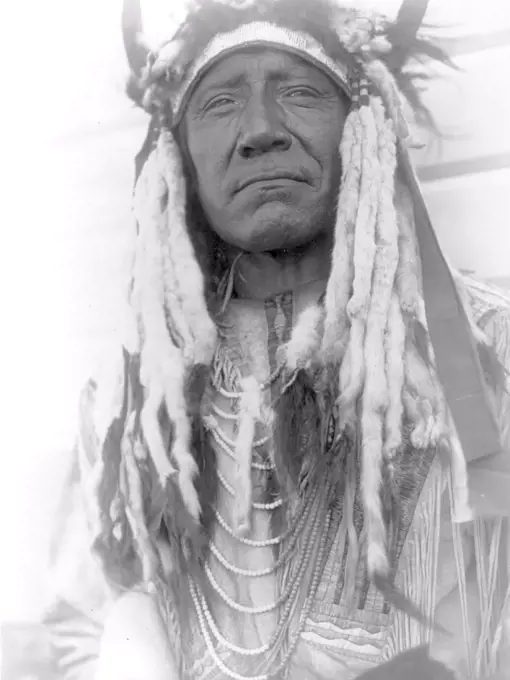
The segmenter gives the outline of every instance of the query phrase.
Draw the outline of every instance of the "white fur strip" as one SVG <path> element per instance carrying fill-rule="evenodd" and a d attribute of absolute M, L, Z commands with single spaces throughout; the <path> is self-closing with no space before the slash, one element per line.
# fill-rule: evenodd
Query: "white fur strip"
<path fill-rule="evenodd" d="M 399 91 L 397 83 L 394 77 L 382 61 L 378 60 L 371 60 L 365 64 L 365 71 L 369 77 L 376 85 L 383 98 L 386 107 L 393 122 L 394 122 L 399 138 L 406 142 L 410 137 L 410 129 L 404 111 L 404 106 L 403 99 Z"/>
<path fill-rule="evenodd" d="M 380 574 L 386 576 L 389 568 L 386 548 L 386 530 L 383 519 L 380 493 L 382 484 L 381 463 L 381 455 L 383 442 L 382 435 L 382 423 L 380 414 L 374 413 L 368 404 L 364 408 L 361 421 L 363 434 L 362 449 L 362 476 L 361 489 L 365 516 L 367 544 L 367 566 L 369 575 Z M 363 396 L 365 402 L 365 392 Z"/>
<path fill-rule="evenodd" d="M 434 370 L 426 366 L 411 339 L 407 337 L 404 362 L 405 370 L 405 384 L 408 389 L 405 393 L 404 402 L 408 416 L 415 426 L 411 438 L 412 444 L 420 449 L 437 444 L 439 439 L 445 434 L 445 403 L 441 388 Z"/>
<path fill-rule="evenodd" d="M 184 397 L 185 365 L 181 351 L 174 344 L 169 333 L 166 316 L 167 306 L 164 271 L 166 263 L 161 245 L 161 223 L 165 216 L 161 211 L 161 203 L 165 196 L 166 186 L 159 173 L 156 157 L 152 156 L 137 188 L 135 199 L 139 224 L 139 252 L 138 273 L 140 277 L 137 295 L 140 307 L 139 312 L 144 334 L 141 356 L 141 378 L 146 390 L 146 400 L 142 413 L 142 422 L 145 436 L 162 484 L 175 472 L 168 458 L 166 447 L 161 435 L 158 413 L 160 407 L 164 402 L 172 425 L 173 435 L 172 454 L 178 469 L 179 486 L 185 506 L 193 517 L 198 520 L 200 512 L 198 497 L 192 481 L 197 473 L 197 467 L 189 448 L 191 435 Z"/>
<path fill-rule="evenodd" d="M 362 106 L 358 112 L 362 130 L 362 168 L 360 194 L 355 229 L 354 254 L 354 285 L 353 294 L 347 306 L 347 311 L 350 318 L 361 317 L 367 314 L 371 291 L 371 282 L 376 248 L 375 239 L 375 229 L 379 195 L 382 178 L 382 173 L 379 163 L 373 161 L 378 155 L 378 148 L 377 129 L 372 108 L 368 106 Z"/>
<path fill-rule="evenodd" d="M 169 461 L 161 434 L 157 415 L 159 408 L 165 399 L 166 384 L 172 385 L 175 361 L 181 362 L 177 349 L 171 341 L 166 324 L 164 308 L 164 296 L 162 270 L 163 266 L 162 255 L 157 237 L 157 214 L 152 220 L 145 210 L 140 212 L 139 272 L 140 282 L 138 294 L 139 310 L 145 337 L 141 352 L 141 380 L 145 387 L 145 403 L 141 415 L 144 434 L 156 467 L 161 483 L 165 484 L 168 477 L 175 472 Z M 174 382 L 173 389 L 180 389 Z"/>
<path fill-rule="evenodd" d="M 391 460 L 402 443 L 402 424 L 403 410 L 402 395 L 405 377 L 404 364 L 405 340 L 406 329 L 403 319 L 397 294 L 393 291 L 389 310 L 385 340 L 386 372 L 386 377 L 389 388 L 388 393 L 388 404 L 385 417 L 386 433 L 384 447 L 384 454 L 387 459 Z"/>
<path fill-rule="evenodd" d="M 363 348 L 365 333 L 365 324 L 363 320 L 356 318 L 352 323 L 346 352 L 341 366 L 339 380 L 340 384 L 339 399 L 340 408 L 349 410 L 354 403 L 361 392 L 365 378 L 365 367 L 363 353 Z"/>
<path fill-rule="evenodd" d="M 161 165 L 157 152 L 153 151 L 145 164 L 136 188 L 135 197 L 135 213 L 139 227 L 139 249 L 151 248 L 153 253 L 152 257 L 158 260 L 158 268 L 154 272 L 153 284 L 162 290 L 158 302 L 162 307 L 164 314 L 168 314 L 170 320 L 165 322 L 171 325 L 173 335 L 178 338 L 187 364 L 193 363 L 194 340 L 183 306 L 173 256 L 174 246 L 169 229 L 169 211 L 174 210 L 175 206 L 170 207 L 170 193 L 167 185 L 168 179 L 163 177 Z M 142 277 L 147 276 L 147 272 L 143 270 L 139 273 Z"/>
<path fill-rule="evenodd" d="M 256 423 L 261 417 L 261 399 L 260 388 L 255 378 L 251 376 L 241 381 L 243 391 L 240 401 L 240 415 L 239 428 L 235 451 L 237 463 L 235 491 L 236 495 L 236 528 L 240 535 L 245 534 L 250 528 L 252 493 L 251 465 Z"/>
<path fill-rule="evenodd" d="M 377 217 L 374 235 L 377 247 L 374 258 L 371 293 L 364 346 L 365 382 L 362 400 L 362 492 L 365 513 L 367 534 L 367 565 L 370 574 L 386 574 L 388 569 L 386 546 L 386 530 L 383 519 L 381 498 L 382 476 L 381 472 L 383 449 L 383 423 L 388 401 L 388 377 L 386 371 L 385 337 L 394 281 L 398 260 L 398 233 L 393 198 L 394 174 L 396 166 L 396 156 L 395 139 L 391 122 L 386 120 L 384 106 L 379 98 L 372 98 L 372 111 L 377 132 L 377 149 L 381 172 L 381 179 L 377 201 Z"/>
<path fill-rule="evenodd" d="M 157 414 L 163 398 L 163 389 L 155 389 L 153 385 L 150 390 L 145 390 L 145 402 L 141 414 L 141 422 L 144 438 L 146 442 L 160 482 L 164 488 L 169 478 L 177 472 L 168 458 L 167 449 L 161 433 Z"/>
<path fill-rule="evenodd" d="M 409 191 L 398 182 L 396 186 L 395 202 L 397 210 L 397 218 L 399 230 L 399 260 L 396 283 L 400 301 L 403 312 L 419 317 L 420 286 L 419 281 L 419 257 L 414 228 L 414 210 Z"/>
<path fill-rule="evenodd" d="M 321 307 L 317 304 L 312 304 L 302 311 L 298 318 L 290 339 L 284 349 L 284 353 L 287 367 L 292 371 L 307 367 L 314 359 L 319 349 L 322 336 L 324 315 Z"/>
<path fill-rule="evenodd" d="M 398 260 L 398 236 L 392 192 L 393 180 L 396 164 L 395 140 L 389 122 L 385 121 L 383 105 L 380 100 L 374 99 L 373 108 L 378 131 L 378 156 L 381 163 L 383 178 L 380 189 L 379 204 L 376 227 L 377 250 L 375 256 L 372 287 L 364 349 L 365 369 L 366 368 L 364 409 L 368 407 L 375 413 L 380 413 L 386 408 L 388 396 L 388 386 L 385 368 L 385 358 L 384 343 L 393 286 Z"/>
<path fill-rule="evenodd" d="M 324 360 L 333 362 L 339 360 L 345 350 L 348 328 L 347 305 L 351 291 L 353 272 L 353 255 L 354 231 L 359 195 L 359 187 L 361 172 L 361 151 L 362 139 L 361 124 L 357 110 L 350 112 L 346 122 L 340 150 L 343 167 L 343 174 L 338 201 L 335 229 L 335 240 L 333 250 L 331 271 L 326 291 L 325 302 L 326 317 L 323 344 Z"/>
<path fill-rule="evenodd" d="M 125 507 L 126 516 L 130 525 L 142 565 L 143 578 L 146 583 L 152 582 L 156 575 L 158 561 L 156 553 L 150 539 L 149 532 L 145 522 L 142 485 L 139 470 L 132 452 L 126 451 L 124 456 L 125 476 L 125 483 L 128 496 L 129 502 Z"/>
<path fill-rule="evenodd" d="M 474 519 L 473 512 L 469 502 L 467 466 L 465 458 L 453 419 L 448 411 L 447 418 L 447 423 L 449 428 L 450 434 L 451 477 L 452 481 L 453 505 L 453 521 L 457 523 L 461 523 L 470 521 Z"/>
<path fill-rule="evenodd" d="M 204 293 L 204 280 L 202 272 L 196 259 L 194 250 L 186 227 L 186 190 L 180 153 L 172 134 L 168 131 L 162 131 L 158 143 L 158 160 L 168 188 L 168 201 L 167 212 L 169 245 L 168 255 L 172 260 L 176 285 L 185 317 L 188 323 L 194 338 L 194 352 L 193 359 L 195 363 L 210 364 L 216 345 L 216 328 L 207 310 Z"/>
<path fill-rule="evenodd" d="M 189 451 L 190 429 L 184 401 L 184 365 L 180 351 L 172 342 L 167 329 L 164 314 L 164 308 L 150 302 L 154 289 L 151 285 L 145 292 L 142 310 L 143 325 L 146 337 L 141 354 L 141 379 L 146 389 L 146 399 L 142 413 L 142 423 L 150 452 L 157 468 L 162 485 L 175 471 L 169 461 L 165 443 L 162 439 L 159 421 L 157 416 L 160 407 L 164 402 L 173 428 L 173 443 L 172 452 L 179 471 L 179 483 L 184 502 L 190 513 L 197 520 L 199 516 L 199 507 L 198 498 L 193 485 L 193 478 L 197 472 L 196 464 Z"/>
<path fill-rule="evenodd" d="M 348 360 L 351 364 L 349 371 L 344 374 L 350 378 L 341 395 L 341 401 L 349 411 L 349 406 L 359 395 L 364 377 L 363 349 L 365 334 L 365 327 L 372 291 L 372 278 L 376 249 L 376 222 L 382 174 L 380 165 L 377 161 L 378 155 L 378 133 L 372 104 L 368 106 L 362 106 L 358 112 L 362 133 L 362 166 L 360 191 L 354 237 L 354 269 L 353 292 L 347 306 L 347 314 L 351 323 L 351 328 L 344 361 Z"/>

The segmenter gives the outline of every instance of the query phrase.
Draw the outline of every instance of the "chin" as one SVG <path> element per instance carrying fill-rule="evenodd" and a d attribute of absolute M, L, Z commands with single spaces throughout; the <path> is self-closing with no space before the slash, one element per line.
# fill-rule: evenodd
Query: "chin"
<path fill-rule="evenodd" d="M 241 229 L 237 233 L 238 241 L 244 241 L 234 244 L 246 251 L 255 252 L 263 252 L 298 248 L 310 243 L 325 231 L 323 221 L 309 216 L 305 212 L 294 208 L 290 209 L 288 205 L 281 205 L 267 204 L 257 211 L 251 219 L 245 219 Z"/>

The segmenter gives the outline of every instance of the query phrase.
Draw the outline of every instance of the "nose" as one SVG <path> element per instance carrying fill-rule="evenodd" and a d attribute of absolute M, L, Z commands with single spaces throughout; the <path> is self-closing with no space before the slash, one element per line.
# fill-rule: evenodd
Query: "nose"
<path fill-rule="evenodd" d="M 291 146 L 292 140 L 291 136 L 282 124 L 281 118 L 275 102 L 268 101 L 262 97 L 254 96 L 245 109 L 241 133 L 238 140 L 237 151 L 241 157 L 247 159 L 259 156 L 265 153 L 273 151 L 285 151 Z"/>

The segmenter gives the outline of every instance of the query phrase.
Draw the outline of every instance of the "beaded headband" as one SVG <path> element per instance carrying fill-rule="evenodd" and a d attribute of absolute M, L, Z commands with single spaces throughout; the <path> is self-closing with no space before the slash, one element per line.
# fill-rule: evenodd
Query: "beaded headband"
<path fill-rule="evenodd" d="M 216 35 L 197 59 L 184 79 L 172 102 L 174 124 L 181 117 L 193 89 L 204 73 L 220 59 L 241 48 L 252 46 L 262 46 L 275 47 L 301 57 L 326 73 L 350 96 L 350 91 L 347 66 L 336 62 L 327 55 L 323 47 L 314 39 L 306 33 L 296 31 L 267 22 L 251 22 L 229 32 Z M 168 42 L 161 50 L 153 66 L 154 70 L 161 71 L 171 65 L 175 51 L 174 45 Z"/>

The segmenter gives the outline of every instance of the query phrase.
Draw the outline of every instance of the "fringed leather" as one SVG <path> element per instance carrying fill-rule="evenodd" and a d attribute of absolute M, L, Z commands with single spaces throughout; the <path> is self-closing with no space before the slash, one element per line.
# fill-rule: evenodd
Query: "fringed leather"
<path fill-rule="evenodd" d="M 432 626 L 435 604 L 435 591 L 440 531 L 441 500 L 446 481 L 440 466 L 437 461 L 429 473 L 429 477 L 423 491 L 398 565 L 395 585 L 408 601 L 414 604 L 421 614 L 418 618 L 400 607 L 396 610 L 384 655 L 387 659 L 407 648 L 430 643 L 432 636 Z"/>

